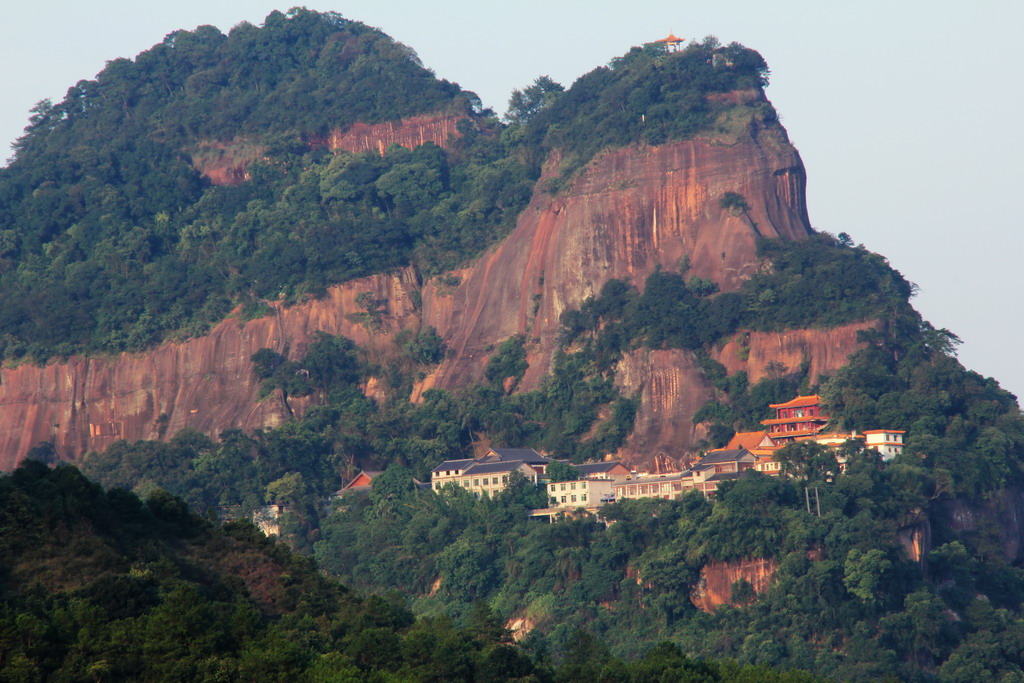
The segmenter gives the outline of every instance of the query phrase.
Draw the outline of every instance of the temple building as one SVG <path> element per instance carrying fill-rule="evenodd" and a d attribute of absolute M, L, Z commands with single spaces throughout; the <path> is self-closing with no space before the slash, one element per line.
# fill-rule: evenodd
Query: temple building
<path fill-rule="evenodd" d="M 768 435 L 776 444 L 784 445 L 798 438 L 815 435 L 822 431 L 829 420 L 829 416 L 822 414 L 820 407 L 820 397 L 816 395 L 800 396 L 788 402 L 779 404 L 772 404 L 768 406 L 776 411 L 776 418 L 761 421 L 766 426 Z"/>

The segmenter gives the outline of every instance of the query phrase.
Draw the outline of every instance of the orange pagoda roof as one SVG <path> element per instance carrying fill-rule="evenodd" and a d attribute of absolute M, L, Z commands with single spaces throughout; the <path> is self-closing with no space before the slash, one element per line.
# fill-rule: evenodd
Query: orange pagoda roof
<path fill-rule="evenodd" d="M 769 408 L 777 409 L 795 407 L 804 407 L 820 404 L 820 397 L 817 395 L 811 395 L 809 396 L 800 396 L 788 402 L 777 404 L 769 404 Z"/>
<path fill-rule="evenodd" d="M 686 39 L 675 36 L 671 31 L 670 34 L 665 38 L 654 41 L 658 43 L 673 44 L 677 44 L 682 42 Z"/>

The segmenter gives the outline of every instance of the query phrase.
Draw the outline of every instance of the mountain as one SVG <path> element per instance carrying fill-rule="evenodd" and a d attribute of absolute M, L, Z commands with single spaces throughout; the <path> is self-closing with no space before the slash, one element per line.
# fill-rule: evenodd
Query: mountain
<path fill-rule="evenodd" d="M 128 586 L 140 555 L 190 574 L 226 540 L 188 515 L 187 509 L 247 516 L 268 505 L 282 511 L 281 532 L 295 551 L 315 556 L 323 570 L 363 592 L 401 590 L 422 625 L 375 624 L 371 634 L 336 641 L 330 615 L 312 610 L 296 616 L 363 668 L 405 672 L 387 653 L 410 652 L 432 666 L 450 636 L 470 649 L 468 670 L 492 654 L 514 668 L 543 667 L 546 648 L 565 653 L 554 679 L 631 680 L 618 657 L 643 657 L 651 679 L 686 669 L 680 650 L 755 666 L 800 667 L 840 679 L 972 680 L 1022 675 L 1024 421 L 1015 397 L 956 361 L 956 335 L 933 327 L 910 306 L 915 288 L 885 261 L 846 236 L 815 232 L 806 216 L 804 167 L 764 93 L 769 69 L 754 50 L 708 39 L 674 52 L 656 43 L 635 48 L 565 88 L 545 77 L 513 95 L 506 122 L 479 108 L 472 95 L 422 69 L 411 51 L 375 31 L 333 15 L 294 10 L 224 36 L 210 29 L 176 33 L 132 62 L 118 61 L 57 104 L 40 105 L 13 164 L 0 175 L 0 343 L 0 452 L 9 470 L 27 453 L 33 461 L 0 481 L 0 495 L 24 485 L 40 492 L 37 503 L 16 492 L 0 510 L 31 533 L 12 536 L 19 563 L 7 571 L 21 590 L 38 573 L 60 598 L 45 618 L 91 613 L 62 567 L 83 568 L 92 579 L 104 557 Z M 836 430 L 903 429 L 907 448 L 890 462 L 853 443 L 840 452 L 802 442 L 777 453 L 786 477 L 747 475 L 719 485 L 714 498 L 625 500 L 602 508 L 602 516 L 539 524 L 526 511 L 544 505 L 543 492 L 521 480 L 493 498 L 417 487 L 437 464 L 499 446 L 533 447 L 577 463 L 615 455 L 642 470 L 672 470 L 767 418 L 767 405 L 817 393 Z M 81 525 L 67 511 L 115 505 L 152 522 L 186 559 L 123 532 L 120 560 L 89 534 L 89 525 L 116 524 L 100 515 Z M 0 637 L 28 623 L 32 589 L 11 596 Z M 368 494 L 332 495 L 359 469 L 381 470 Z M 103 495 L 67 466 L 47 470 L 36 461 L 71 460 L 112 492 Z M 230 668 L 260 646 L 234 647 L 247 634 L 228 628 Z M 293 642 L 309 632 L 259 624 L 257 633 Z M 472 646 L 447 619 L 494 636 Z M 516 631 L 524 651 L 504 649 L 502 624 Z M 256 599 L 226 577 L 228 602 Z M 192 536 L 182 538 L 155 519 L 171 514 Z M 140 503 L 118 489 L 171 492 Z M 371 609 L 407 620 L 408 614 L 376 602 Z"/>
<path fill-rule="evenodd" d="M 512 335 L 526 339 L 528 369 L 519 389 L 536 389 L 553 366 L 562 313 L 580 306 L 609 280 L 624 278 L 639 286 L 658 269 L 679 270 L 685 258 L 690 273 L 733 293 L 763 265 L 755 247 L 759 239 L 802 240 L 813 233 L 806 213 L 804 168 L 763 93 L 764 61 L 745 48 L 707 43 L 680 54 L 654 57 L 639 49 L 594 72 L 498 136 L 496 122 L 468 107 L 472 94 L 426 76 L 409 51 L 355 22 L 302 11 L 220 37 L 207 28 L 176 33 L 132 62 L 117 62 L 33 121 L 5 178 L 7 222 L 22 233 L 4 278 L 11 292 L 28 284 L 55 309 L 45 315 L 35 297 L 4 297 L 8 358 L 97 350 L 40 366 L 24 363 L 2 369 L 0 465 L 8 470 L 36 444 L 52 441 L 60 458 L 71 460 L 120 440 L 165 438 L 186 427 L 209 433 L 274 426 L 304 411 L 317 397 L 257 400 L 258 388 L 248 357 L 263 347 L 300 359 L 316 331 L 344 335 L 377 353 L 395 352 L 394 334 L 435 328 L 449 353 L 412 388 L 413 401 L 432 388 L 452 390 L 481 379 L 491 351 Z M 620 361 L 615 377 L 621 394 L 640 397 L 636 429 L 619 454 L 636 465 L 689 451 L 706 435 L 690 418 L 716 393 L 691 351 L 668 349 L 629 354 Z M 120 124 L 118 138 L 144 156 L 155 150 L 191 164 L 191 196 L 137 211 L 142 228 L 122 227 L 90 190 L 128 197 L 116 176 L 103 179 L 72 165 L 67 151 L 100 153 L 103 126 Z M 717 361 L 757 382 L 773 359 L 793 369 L 808 362 L 811 381 L 838 368 L 857 346 L 856 332 L 873 322 L 855 321 L 832 329 L 794 329 L 748 335 L 743 361 L 729 345 L 713 353 Z M 381 182 L 437 161 L 448 188 L 408 209 Z M 36 235 L 23 216 L 37 208 L 25 195 L 53 167 L 66 169 L 34 190 L 84 199 Z M 373 86 L 377 110 L 341 101 L 371 62 L 400 75 Z M 216 125 L 203 116 L 159 135 L 146 124 L 199 108 L 225 105 Z M 429 163 L 386 152 L 395 144 L 441 152 Z M 193 339 L 186 336 L 226 313 L 232 300 L 244 310 Z M 252 70 L 255 59 L 277 59 L 267 85 Z M 103 94 L 107 81 L 130 89 L 119 104 Z M 346 204 L 330 198 L 330 182 L 343 182 Z M 609 105 L 625 94 L 630 97 L 630 116 Z M 169 333 L 182 339 L 131 353 Z M 343 67 L 327 81 L 324 68 L 332 60 Z M 312 97 L 304 108 L 271 106 Z M 350 280 L 375 266 L 386 273 Z M 379 234 L 398 241 L 382 252 Z M 281 290 L 282 300 L 252 298 Z M 301 162 L 305 171 L 275 171 Z M 306 253 L 292 253 L 299 235 Z M 309 119 L 311 105 L 327 115 Z M 386 154 L 363 163 L 367 151 Z M 457 233 L 439 233 L 450 221 Z M 172 77 L 162 90 L 151 83 Z"/>

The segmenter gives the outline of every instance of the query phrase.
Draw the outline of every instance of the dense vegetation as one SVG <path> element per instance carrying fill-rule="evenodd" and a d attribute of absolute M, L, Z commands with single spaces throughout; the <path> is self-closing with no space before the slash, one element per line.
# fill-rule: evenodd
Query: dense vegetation
<path fill-rule="evenodd" d="M 446 617 L 415 619 L 398 594 L 362 598 L 317 572 L 314 563 L 267 539 L 245 522 L 217 527 L 189 512 L 183 502 L 157 490 L 144 501 L 119 488 L 105 492 L 70 467 L 49 468 L 31 460 L 0 480 L 0 681 L 193 681 L 230 680 L 287 681 L 573 681 L 585 677 L 611 681 L 680 680 L 810 681 L 808 674 L 775 672 L 766 668 L 691 659 L 675 645 L 661 644 L 630 663 L 612 657 L 604 645 L 581 631 L 561 653 L 515 646 L 494 614 L 480 602 L 468 615 L 462 628 Z"/>
<path fill-rule="evenodd" d="M 505 618 L 528 619 L 538 630 L 531 638 L 558 648 L 571 641 L 576 630 L 584 625 L 618 654 L 628 656 L 665 637 L 702 656 L 735 656 L 743 663 L 802 667 L 836 679 L 879 680 L 888 676 L 928 681 L 930 672 L 950 681 L 972 681 L 984 667 L 997 677 L 1024 673 L 1024 661 L 1014 643 L 1024 628 L 1024 571 L 1007 563 L 998 546 L 998 529 L 955 533 L 948 506 L 934 497 L 933 477 L 914 455 L 883 467 L 876 454 L 849 452 L 850 471 L 837 478 L 835 454 L 814 447 L 787 453 L 787 467 L 820 492 L 821 517 L 806 511 L 802 481 L 750 476 L 722 489 L 713 505 L 696 493 L 678 502 L 648 500 L 609 505 L 601 515 L 615 523 L 608 527 L 587 518 L 549 525 L 524 519 L 527 488 L 510 491 L 495 500 L 476 500 L 458 488 L 437 494 L 393 487 L 350 498 L 324 523 L 315 554 L 325 568 L 366 590 L 392 585 L 418 597 L 413 609 L 421 614 L 465 614 L 482 599 Z M 690 602 L 705 563 L 770 557 L 778 563 L 777 581 L 759 597 L 744 580 L 732 586 L 732 603 L 706 615 Z M 908 559 L 896 532 L 930 517 L 934 536 L 926 567 Z M 408 481 L 409 473 L 394 469 L 389 482 Z M 383 551 L 367 555 L 357 550 L 371 545 Z"/>
<path fill-rule="evenodd" d="M 712 130 L 723 112 L 735 108 L 729 102 L 715 99 L 714 94 L 765 87 L 768 81 L 768 66 L 759 54 L 736 43 L 723 47 L 711 36 L 700 42 L 693 42 L 680 52 L 668 52 L 657 43 L 634 48 L 605 67 L 600 67 L 579 78 L 570 89 L 562 93 L 558 85 L 543 76 L 527 89 L 512 96 L 511 122 L 521 125 L 511 133 L 522 136 L 534 165 L 543 162 L 550 150 L 557 149 L 562 155 L 562 180 L 581 167 L 602 149 L 639 142 L 654 144 L 689 138 L 700 132 Z M 755 105 L 745 118 L 771 123 L 777 119 L 771 104 L 764 102 Z"/>
<path fill-rule="evenodd" d="M 201 333 L 241 303 L 258 313 L 260 300 L 316 295 L 330 284 L 415 262 L 427 273 L 439 272 L 478 252 L 508 231 L 529 196 L 532 181 L 521 164 L 509 157 L 498 134 L 499 121 L 481 114 L 475 96 L 433 76 L 408 48 L 359 23 L 302 9 L 270 14 L 262 28 L 242 23 L 225 36 L 210 26 L 170 34 L 164 42 L 130 60 L 114 60 L 92 81 L 79 82 L 59 104 L 40 103 L 9 167 L 0 172 L 0 357 L 44 359 L 54 354 L 141 349 L 167 338 Z M 377 154 L 331 153 L 315 141 L 329 131 L 359 121 L 374 123 L 432 111 L 464 116 L 463 136 L 446 151 L 432 145 Z M 235 186 L 211 186 L 191 164 L 219 151 L 248 162 L 249 181 Z"/>

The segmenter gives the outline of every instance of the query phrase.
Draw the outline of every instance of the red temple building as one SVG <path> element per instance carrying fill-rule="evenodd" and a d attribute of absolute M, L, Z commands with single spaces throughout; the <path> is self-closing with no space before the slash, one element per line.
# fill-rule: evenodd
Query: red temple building
<path fill-rule="evenodd" d="M 797 438 L 814 435 L 821 432 L 831 417 L 822 414 L 820 407 L 820 397 L 816 395 L 800 396 L 788 402 L 779 404 L 772 404 L 768 406 L 776 411 L 776 418 L 762 421 L 766 427 L 768 435 L 774 442 L 784 444 Z"/>

